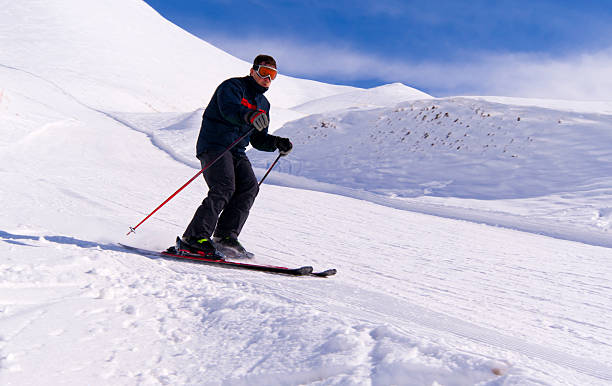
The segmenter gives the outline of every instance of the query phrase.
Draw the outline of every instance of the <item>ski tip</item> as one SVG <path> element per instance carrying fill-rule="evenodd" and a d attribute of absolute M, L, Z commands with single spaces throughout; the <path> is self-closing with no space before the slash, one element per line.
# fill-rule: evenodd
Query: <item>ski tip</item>
<path fill-rule="evenodd" d="M 326 277 L 334 275 L 338 272 L 337 271 L 336 269 L 327 269 L 329 270 L 324 270 L 326 271 L 312 273 L 312 275 L 320 277 Z"/>

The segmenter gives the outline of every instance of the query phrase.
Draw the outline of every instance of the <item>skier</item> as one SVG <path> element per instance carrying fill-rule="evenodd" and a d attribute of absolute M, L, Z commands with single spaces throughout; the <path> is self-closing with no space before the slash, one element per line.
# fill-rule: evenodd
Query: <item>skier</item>
<path fill-rule="evenodd" d="M 254 128 L 252 133 L 239 142 L 203 173 L 204 177 L 209 189 L 208 194 L 196 211 L 180 241 L 180 248 L 188 252 L 203 254 L 211 258 L 221 258 L 216 249 L 230 257 L 246 256 L 247 252 L 238 240 L 240 233 L 259 190 L 258 183 L 245 152 L 248 143 L 258 150 L 271 152 L 278 149 L 281 155 L 286 156 L 292 149 L 293 145 L 289 139 L 268 134 L 270 104 L 264 95 L 277 75 L 276 62 L 270 55 L 258 55 L 254 60 L 249 76 L 227 79 L 218 86 L 204 113 L 197 143 L 197 157 L 203 167 L 216 158 L 242 136 Z"/>

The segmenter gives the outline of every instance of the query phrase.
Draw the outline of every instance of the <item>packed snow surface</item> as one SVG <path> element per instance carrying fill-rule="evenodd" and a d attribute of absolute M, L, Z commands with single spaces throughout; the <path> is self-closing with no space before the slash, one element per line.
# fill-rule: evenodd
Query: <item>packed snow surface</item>
<path fill-rule="evenodd" d="M 193 151 L 203 109 L 217 84 L 226 77 L 246 75 L 249 66 L 172 25 L 140 0 L 72 0 L 3 2 L 0 17 L 0 194 L 4 206 L 0 216 L 0 385 L 70 384 L 317 385 L 603 385 L 612 383 L 612 288 L 610 284 L 612 120 L 607 102 L 549 101 L 495 97 L 434 98 L 401 84 L 362 90 L 282 77 L 270 89 L 272 131 L 292 139 L 296 149 L 279 163 L 262 187 L 240 239 L 256 256 L 254 262 L 289 267 L 312 265 L 317 269 L 336 268 L 339 274 L 330 278 L 299 278 L 225 269 L 140 255 L 120 247 L 120 243 L 161 251 L 181 234 L 207 189 L 202 178 L 197 179 L 128 238 L 125 233 L 200 169 Z M 260 177 L 277 154 L 248 151 Z"/>

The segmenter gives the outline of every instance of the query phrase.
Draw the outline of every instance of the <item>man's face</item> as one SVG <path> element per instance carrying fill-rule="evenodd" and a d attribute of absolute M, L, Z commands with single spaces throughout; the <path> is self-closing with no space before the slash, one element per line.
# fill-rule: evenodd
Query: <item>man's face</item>
<path fill-rule="evenodd" d="M 251 67 L 250 74 L 260 86 L 267 88 L 269 88 L 272 82 L 270 78 L 268 77 L 262 77 L 252 68 Z M 267 64 L 262 64 L 269 67 L 277 68 L 275 66 Z"/>

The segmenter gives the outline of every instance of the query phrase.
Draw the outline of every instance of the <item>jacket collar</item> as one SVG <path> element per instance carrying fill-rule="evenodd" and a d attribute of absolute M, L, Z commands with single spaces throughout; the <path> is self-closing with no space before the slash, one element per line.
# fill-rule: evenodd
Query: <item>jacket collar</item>
<path fill-rule="evenodd" d="M 246 80 L 249 87 L 250 87 L 255 91 L 258 93 L 263 94 L 269 89 L 258 84 L 255 80 L 251 75 L 248 75 Z"/>

